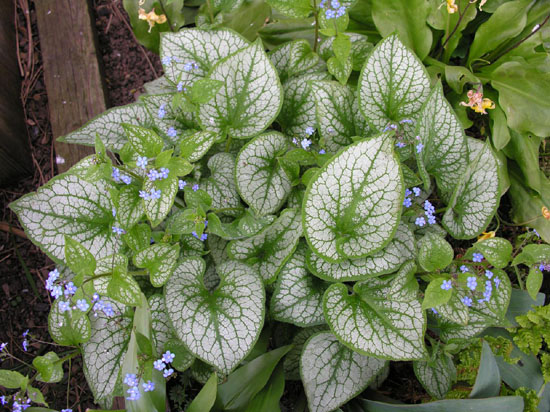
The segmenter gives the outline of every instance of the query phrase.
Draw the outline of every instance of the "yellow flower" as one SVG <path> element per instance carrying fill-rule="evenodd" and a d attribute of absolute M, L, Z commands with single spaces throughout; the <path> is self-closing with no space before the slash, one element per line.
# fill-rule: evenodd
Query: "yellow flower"
<path fill-rule="evenodd" d="M 449 14 L 453 14 L 458 11 L 458 7 L 455 3 L 455 0 L 446 0 L 447 4 L 447 10 Z"/>
<path fill-rule="evenodd" d="M 542 215 L 546 220 L 550 220 L 550 211 L 547 207 L 543 206 L 542 209 Z"/>
<path fill-rule="evenodd" d="M 482 235 L 478 236 L 478 242 L 481 241 L 491 238 L 494 238 L 496 234 L 495 231 L 492 231 L 488 232 L 482 232 Z"/>
<path fill-rule="evenodd" d="M 483 98 L 483 93 L 479 91 L 469 90 L 467 94 L 469 101 L 467 102 L 460 102 L 461 105 L 466 106 L 471 108 L 478 113 L 487 114 L 486 109 L 495 109 L 495 103 L 491 100 L 487 98 Z"/>
<path fill-rule="evenodd" d="M 155 24 L 162 24 L 166 22 L 167 20 L 166 16 L 164 14 L 160 15 L 156 14 L 154 9 L 147 13 L 143 8 L 139 8 L 139 16 L 138 16 L 140 20 L 146 20 L 149 25 L 149 29 L 148 32 L 150 33 Z"/>

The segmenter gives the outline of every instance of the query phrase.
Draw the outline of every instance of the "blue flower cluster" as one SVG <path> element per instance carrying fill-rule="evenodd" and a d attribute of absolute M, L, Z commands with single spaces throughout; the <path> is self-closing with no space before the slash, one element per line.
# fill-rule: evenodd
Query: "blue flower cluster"
<path fill-rule="evenodd" d="M 325 9 L 325 18 L 328 19 L 338 18 L 344 16 L 346 11 L 346 7 L 340 4 L 339 0 L 330 0 L 330 5 L 327 5 L 327 0 L 321 0 L 320 7 L 321 9 Z"/>
<path fill-rule="evenodd" d="M 161 191 L 160 189 L 154 190 L 156 189 L 151 189 L 151 191 L 149 192 L 141 190 L 139 192 L 139 197 L 144 199 L 145 200 L 149 200 L 160 199 L 161 195 Z"/>
<path fill-rule="evenodd" d="M 148 179 L 151 181 L 153 181 L 167 179 L 169 175 L 169 169 L 165 168 L 161 168 L 157 171 L 156 169 L 150 169 L 147 175 Z"/>
<path fill-rule="evenodd" d="M 92 302 L 94 302 L 94 307 L 93 305 L 94 316 L 97 317 L 97 313 L 99 312 L 103 312 L 107 317 L 112 317 L 116 314 L 115 313 L 111 304 L 109 303 L 104 302 L 97 293 L 94 293 L 93 297 L 92 298 Z"/>
<path fill-rule="evenodd" d="M 163 104 L 159 107 L 157 115 L 159 119 L 163 119 L 166 115 L 165 104 Z"/>
<path fill-rule="evenodd" d="M 132 178 L 129 176 L 120 173 L 120 170 L 114 167 L 112 169 L 112 174 L 111 176 L 113 180 L 117 183 L 124 183 L 128 185 L 132 182 Z"/>

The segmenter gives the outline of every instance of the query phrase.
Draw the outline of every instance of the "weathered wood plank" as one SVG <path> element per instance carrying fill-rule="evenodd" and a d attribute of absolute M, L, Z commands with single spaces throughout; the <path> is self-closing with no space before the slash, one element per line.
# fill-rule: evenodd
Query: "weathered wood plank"
<path fill-rule="evenodd" d="M 0 4 L 0 126 L 0 185 L 7 185 L 19 176 L 29 174 L 32 170 L 32 165 L 28 143 L 28 138 L 24 122 L 24 118 L 20 94 L 21 79 L 17 64 L 16 46 L 14 20 L 14 4 L 12 0 L 2 0 Z"/>
<path fill-rule="evenodd" d="M 86 122 L 106 109 L 106 101 L 94 35 L 90 8 L 87 0 L 41 0 L 35 2 L 40 42 L 44 68 L 44 77 L 49 103 L 50 119 L 54 138 L 64 135 L 80 127 Z M 56 153 L 65 159 L 65 164 L 58 164 L 59 173 L 65 171 L 86 155 L 93 153 L 93 148 L 57 142 L 55 144 Z"/>

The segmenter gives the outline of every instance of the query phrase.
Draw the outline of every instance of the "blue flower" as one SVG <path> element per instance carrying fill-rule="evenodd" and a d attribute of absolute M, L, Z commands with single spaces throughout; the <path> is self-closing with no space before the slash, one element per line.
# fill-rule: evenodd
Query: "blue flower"
<path fill-rule="evenodd" d="M 398 148 L 402 148 L 406 146 L 406 144 L 402 142 L 397 142 L 396 145 Z"/>
<path fill-rule="evenodd" d="M 169 173 L 169 169 L 165 168 L 160 168 L 158 176 L 159 176 L 159 179 L 164 179 L 168 178 Z"/>
<path fill-rule="evenodd" d="M 138 384 L 138 380 L 136 374 L 126 374 L 126 375 L 123 381 L 126 385 L 131 386 L 137 386 Z"/>
<path fill-rule="evenodd" d="M 450 290 L 452 287 L 452 281 L 450 280 L 445 280 L 442 282 L 441 289 L 446 290 Z"/>
<path fill-rule="evenodd" d="M 390 124 L 384 128 L 383 131 L 384 132 L 385 132 L 389 130 L 395 130 L 397 129 L 397 125 L 393 124 Z M 339 15 L 338 17 L 340 17 Z"/>
<path fill-rule="evenodd" d="M 145 200 L 149 200 L 150 198 L 150 194 L 148 192 L 141 190 L 139 192 L 139 197 Z"/>
<path fill-rule="evenodd" d="M 85 312 L 89 309 L 90 305 L 88 303 L 86 299 L 78 299 L 77 302 L 76 307 L 83 312 Z"/>
<path fill-rule="evenodd" d="M 422 143 L 418 143 L 416 146 L 416 152 L 419 153 L 421 152 L 424 146 Z"/>
<path fill-rule="evenodd" d="M 100 298 L 99 294 L 95 293 L 94 293 L 92 297 L 92 301 L 95 302 L 99 300 Z"/>
<path fill-rule="evenodd" d="M 412 201 L 409 197 L 405 198 L 403 202 L 403 206 L 405 206 L 407 208 L 411 207 L 412 203 Z"/>
<path fill-rule="evenodd" d="M 336 14 L 334 10 L 330 9 L 329 9 L 325 11 L 325 15 L 326 19 L 331 19 L 336 17 Z"/>
<path fill-rule="evenodd" d="M 193 191 L 197 192 L 195 191 L 199 190 L 199 186 L 198 184 L 194 184 L 192 187 Z"/>
<path fill-rule="evenodd" d="M 23 340 L 22 345 L 24 351 L 26 352 L 28 349 L 28 342 L 25 338 L 25 340 Z"/>
<path fill-rule="evenodd" d="M 68 282 L 65 287 L 65 291 L 64 293 L 66 297 L 74 295 L 76 293 L 77 289 L 73 282 Z"/>
<path fill-rule="evenodd" d="M 51 291 L 51 296 L 57 299 L 59 297 L 63 294 L 63 291 L 61 286 L 57 285 L 53 287 Z"/>
<path fill-rule="evenodd" d="M 174 373 L 174 369 L 170 368 L 169 369 L 165 369 L 163 372 L 164 379 L 165 378 L 167 378 Z"/>
<path fill-rule="evenodd" d="M 345 13 L 346 9 L 344 6 L 342 6 L 337 10 L 336 14 L 336 18 L 342 17 Z"/>
<path fill-rule="evenodd" d="M 116 209 L 114 206 L 112 209 L 112 216 L 115 217 L 116 217 L 116 212 L 117 214 Z"/>
<path fill-rule="evenodd" d="M 399 121 L 400 124 L 409 123 L 407 124 L 412 124 L 413 122 L 413 120 L 409 119 L 403 119 Z"/>
<path fill-rule="evenodd" d="M 150 195 L 150 199 L 160 199 L 161 195 L 161 191 L 160 189 L 156 190 L 155 189 L 151 189 Z"/>
<path fill-rule="evenodd" d="M 462 300 L 463 304 L 469 307 L 472 305 L 472 299 L 470 297 L 466 296 L 462 298 Z"/>
<path fill-rule="evenodd" d="M 136 163 L 137 167 L 144 169 L 147 167 L 148 162 L 148 158 L 144 156 L 138 156 L 137 162 Z"/>
<path fill-rule="evenodd" d="M 175 128 L 174 127 L 170 127 L 167 131 L 167 134 L 168 136 L 173 138 L 177 136 L 177 132 Z"/>
<path fill-rule="evenodd" d="M 23 331 L 22 337 L 26 337 L 28 335 L 29 331 L 29 329 L 27 329 L 24 333 Z"/>
<path fill-rule="evenodd" d="M 434 207 L 429 200 L 426 200 L 424 203 L 424 210 L 429 213 L 435 213 L 435 209 Z"/>
<path fill-rule="evenodd" d="M 120 182 L 120 173 L 119 169 L 118 169 L 114 167 L 112 169 L 112 174 L 111 176 L 114 181 L 118 183 Z"/>
<path fill-rule="evenodd" d="M 170 363 L 174 360 L 175 356 L 174 354 L 169 351 L 166 351 L 162 356 L 162 361 L 166 363 Z"/>
<path fill-rule="evenodd" d="M 127 185 L 128 185 L 132 182 L 132 178 L 130 176 L 126 175 L 121 175 L 120 180 Z"/>
<path fill-rule="evenodd" d="M 326 154 L 326 151 L 324 149 L 320 149 L 318 153 L 322 155 L 325 154 Z"/>
<path fill-rule="evenodd" d="M 183 82 L 180 81 L 177 85 L 177 90 L 178 92 L 182 92 L 183 90 Z"/>
<path fill-rule="evenodd" d="M 6 405 L 8 401 L 6 399 L 6 395 L 5 397 L 4 395 L 0 397 L 0 402 L 2 405 Z"/>
<path fill-rule="evenodd" d="M 180 179 L 178 183 L 179 189 L 181 190 L 185 189 L 184 188 L 187 184 L 187 182 L 183 180 Z"/>
<path fill-rule="evenodd" d="M 307 150 L 312 143 L 310 139 L 305 138 L 301 141 L 301 145 L 304 150 Z"/>
<path fill-rule="evenodd" d="M 309 126 L 307 128 L 306 126 L 305 133 L 309 136 L 310 136 L 314 134 L 315 130 L 313 127 Z"/>
<path fill-rule="evenodd" d="M 0 352 L 4 351 L 5 347 L 6 348 L 8 344 L 7 342 L 5 343 L 1 343 L 0 346 Z"/>
<path fill-rule="evenodd" d="M 433 314 L 438 315 L 438 313 L 436 309 L 435 308 L 431 308 L 431 312 L 432 310 Z"/>
<path fill-rule="evenodd" d="M 126 233 L 127 232 L 123 229 L 115 226 L 112 226 L 112 232 L 118 235 L 122 235 Z"/>
<path fill-rule="evenodd" d="M 207 236 L 209 236 L 205 233 L 203 233 L 200 238 L 201 241 L 203 241 L 207 240 Z"/>
<path fill-rule="evenodd" d="M 164 362 L 160 359 L 154 362 L 154 367 L 155 369 L 160 371 L 164 370 L 166 366 Z"/>
<path fill-rule="evenodd" d="M 405 191 L 405 196 L 407 197 L 411 195 L 412 195 L 412 191 L 411 190 L 407 188 Z"/>
<path fill-rule="evenodd" d="M 157 115 L 159 119 L 163 119 L 166 115 L 165 104 L 163 104 L 159 107 Z"/>
<path fill-rule="evenodd" d="M 331 7 L 335 9 L 339 8 L 340 6 L 340 4 L 338 0 L 332 0 L 331 3 Z"/>
<path fill-rule="evenodd" d="M 423 227 L 426 223 L 425 219 L 423 218 L 425 217 L 418 217 L 417 219 L 416 217 L 415 224 L 418 226 Z"/>
<path fill-rule="evenodd" d="M 413 192 L 416 197 L 420 196 L 421 192 L 421 189 L 417 187 L 413 187 L 412 192 L 413 190 Z"/>
<path fill-rule="evenodd" d="M 59 304 L 59 309 L 61 313 L 63 313 L 71 310 L 70 303 L 65 301 L 60 301 Z"/>
<path fill-rule="evenodd" d="M 143 383 L 142 386 L 145 392 L 153 391 L 155 388 L 155 383 L 149 380 L 147 383 Z"/>
<path fill-rule="evenodd" d="M 189 72 L 193 70 L 198 69 L 198 67 L 199 67 L 197 63 L 193 61 L 192 61 L 184 64 L 183 70 Z"/>
<path fill-rule="evenodd" d="M 105 314 L 107 317 L 111 317 L 115 315 L 114 311 L 111 305 L 109 304 L 105 304 L 103 308 L 104 315 Z"/>
<path fill-rule="evenodd" d="M 472 276 L 467 278 L 467 287 L 471 289 L 471 290 L 475 290 L 477 286 L 477 278 Z"/>
<path fill-rule="evenodd" d="M 463 265 L 461 266 L 460 267 L 460 271 L 463 273 L 465 273 L 469 271 L 469 268 L 467 266 Z"/>
<path fill-rule="evenodd" d="M 60 274 L 57 268 L 53 269 L 55 270 L 49 272 L 48 278 L 46 282 L 45 283 L 45 287 L 46 289 L 51 291 L 53 288 L 55 282 L 59 277 Z"/>
<path fill-rule="evenodd" d="M 319 4 L 320 8 L 325 8 L 326 2 L 326 0 L 321 0 L 320 5 Z"/>
<path fill-rule="evenodd" d="M 486 269 L 485 274 L 489 280 L 490 279 L 493 277 L 493 272 L 489 270 L 487 270 Z"/>
<path fill-rule="evenodd" d="M 473 253 L 473 259 L 472 257 L 473 262 L 481 262 L 484 258 L 484 256 L 480 253 Z"/>
<path fill-rule="evenodd" d="M 545 266 L 544 263 L 542 263 L 539 265 L 539 269 L 541 272 L 545 270 Z"/>
<path fill-rule="evenodd" d="M 130 396 L 125 399 L 129 400 L 139 400 L 141 396 L 141 395 L 139 391 L 139 387 L 138 386 L 134 386 L 127 390 L 127 392 Z"/>
<path fill-rule="evenodd" d="M 170 65 L 172 62 L 172 57 L 170 56 L 164 56 L 161 60 L 162 64 L 165 65 Z"/>
<path fill-rule="evenodd" d="M 538 233 L 536 229 L 533 229 L 533 233 L 539 238 L 540 238 L 540 234 Z"/>
<path fill-rule="evenodd" d="M 152 169 L 148 172 L 147 177 L 148 177 L 150 181 L 154 181 L 158 179 L 159 179 L 159 174 L 157 170 L 156 169 Z"/>
<path fill-rule="evenodd" d="M 495 284 L 496 288 L 498 288 L 501 282 L 500 278 L 497 277 L 496 276 L 494 280 L 493 280 Z"/>
<path fill-rule="evenodd" d="M 73 410 L 69 408 L 67 409 L 62 409 L 61 412 L 73 412 Z"/>
<path fill-rule="evenodd" d="M 428 218 L 428 223 L 431 224 L 431 225 L 436 223 L 436 219 L 434 215 L 428 215 L 426 212 L 426 214 Z"/>

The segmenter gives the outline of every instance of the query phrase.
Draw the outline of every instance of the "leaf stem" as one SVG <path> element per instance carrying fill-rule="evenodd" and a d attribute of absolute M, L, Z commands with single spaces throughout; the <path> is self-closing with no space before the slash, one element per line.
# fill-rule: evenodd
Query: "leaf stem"
<path fill-rule="evenodd" d="M 207 7 L 209 14 L 211 24 L 215 23 L 214 22 L 214 18 L 213 11 L 211 6 L 211 2 L 210 0 L 206 0 Z"/>
<path fill-rule="evenodd" d="M 171 31 L 173 32 L 175 31 L 173 27 L 169 16 L 165 9 L 163 2 L 163 0 L 158 0 L 163 13 L 166 16 L 167 22 L 169 25 Z"/>
<path fill-rule="evenodd" d="M 441 46 L 442 50 L 444 50 L 450 39 L 456 32 L 462 21 L 468 9 L 472 3 L 473 2 L 469 0 L 466 6 L 462 12 L 461 13 L 460 7 L 458 8 L 459 18 L 455 26 L 451 32 L 447 37 Z"/>
<path fill-rule="evenodd" d="M 517 266 L 514 266 L 514 268 L 516 275 L 517 279 L 521 289 L 524 290 L 525 290 L 524 284 L 521 276 L 519 272 L 519 270 Z"/>
<path fill-rule="evenodd" d="M 225 152 L 229 152 L 230 146 L 231 148 L 232 139 L 231 135 L 228 135 L 226 143 Z"/>
<path fill-rule="evenodd" d="M 314 16 L 315 23 L 314 32 L 314 40 L 313 51 L 317 53 L 318 43 L 319 23 L 318 16 L 317 4 L 316 0 L 313 0 Z"/>

